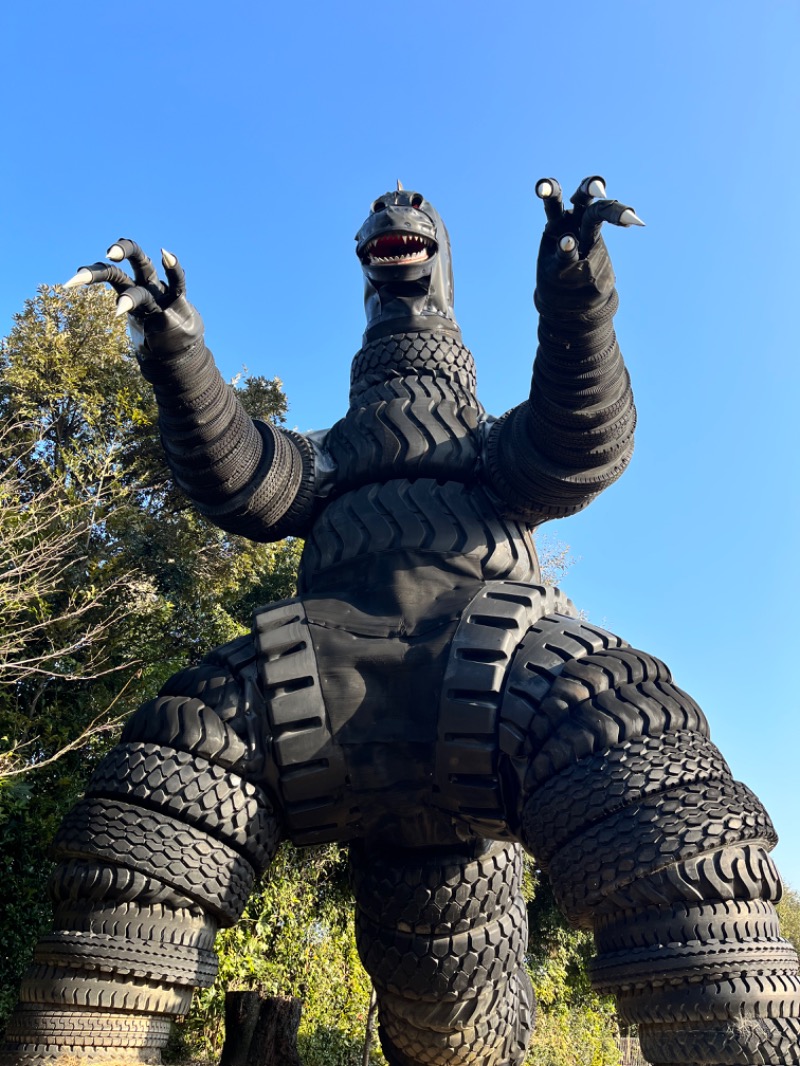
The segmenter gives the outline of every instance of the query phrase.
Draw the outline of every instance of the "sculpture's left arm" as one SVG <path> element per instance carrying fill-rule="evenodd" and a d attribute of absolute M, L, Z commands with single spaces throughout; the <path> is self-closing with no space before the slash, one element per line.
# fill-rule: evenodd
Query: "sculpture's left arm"
<path fill-rule="evenodd" d="M 549 179 L 538 184 L 554 190 L 545 200 L 548 220 L 539 255 L 535 301 L 540 314 L 539 339 L 529 399 L 494 424 L 487 438 L 486 468 L 493 489 L 511 510 L 534 524 L 578 512 L 621 475 L 631 458 L 636 415 L 630 381 L 614 332 L 613 317 L 619 303 L 610 260 L 599 230 L 602 220 L 628 225 L 640 222 L 629 208 L 604 198 L 592 203 L 588 188 L 600 179 L 586 179 L 573 200 L 575 209 L 563 212 L 557 183 Z"/>
<path fill-rule="evenodd" d="M 250 418 L 231 387 L 224 382 L 205 343 L 202 319 L 185 297 L 185 275 L 175 255 L 162 251 L 166 282 L 161 282 L 151 261 L 135 242 L 122 238 L 109 249 L 110 264 L 100 262 L 81 268 L 66 286 L 108 282 L 118 294 L 117 313 L 128 313 L 130 330 L 143 375 L 153 387 L 159 411 L 159 427 L 166 457 L 177 484 L 203 516 L 224 530 L 258 541 L 274 541 L 289 535 L 303 535 L 311 520 L 318 486 L 316 452 L 308 437 Z M 127 258 L 134 272 L 133 279 L 114 264 Z"/>

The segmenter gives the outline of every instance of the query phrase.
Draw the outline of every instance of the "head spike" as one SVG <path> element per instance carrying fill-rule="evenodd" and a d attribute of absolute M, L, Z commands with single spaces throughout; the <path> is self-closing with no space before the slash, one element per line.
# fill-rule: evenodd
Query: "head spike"
<path fill-rule="evenodd" d="M 404 191 L 404 188 L 402 183 L 398 178 L 397 183 L 397 190 L 395 191 Z"/>

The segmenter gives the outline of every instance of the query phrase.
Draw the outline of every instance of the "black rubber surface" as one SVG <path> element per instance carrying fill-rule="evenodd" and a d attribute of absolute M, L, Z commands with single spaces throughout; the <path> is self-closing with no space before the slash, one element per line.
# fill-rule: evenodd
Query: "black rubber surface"
<path fill-rule="evenodd" d="M 232 924 L 239 917 L 253 884 L 254 870 L 240 855 L 207 834 L 160 812 L 148 812 L 139 807 L 112 800 L 95 800 L 88 798 L 81 801 L 64 819 L 54 841 L 54 853 L 59 858 L 97 858 L 128 867 L 169 885 L 218 916 L 223 924 Z"/>
<path fill-rule="evenodd" d="M 474 362 L 470 351 L 451 333 L 421 330 L 406 334 L 396 333 L 367 344 L 356 353 L 351 366 L 350 403 L 360 402 L 364 391 L 398 374 L 428 375 L 432 378 L 452 382 L 473 393 L 476 383 Z"/>
<path fill-rule="evenodd" d="M 795 1066 L 800 1060 L 800 1020 L 796 1016 L 766 1020 L 757 1019 L 736 1022 L 723 1026 L 703 1023 L 651 1026 L 642 1024 L 639 1029 L 640 1042 L 643 1052 L 655 1066 L 695 1066 L 700 1062 L 738 1066 Z"/>
<path fill-rule="evenodd" d="M 160 810 L 204 831 L 240 853 L 258 872 L 267 869 L 282 836 L 271 805 L 262 790 L 201 757 L 178 751 L 165 745 L 132 743 L 118 745 L 95 771 L 87 789 L 87 796 L 115 797 L 151 810 Z"/>
<path fill-rule="evenodd" d="M 521 1063 L 530 1033 L 532 1014 L 532 990 L 522 967 L 527 941 L 527 912 L 519 892 L 522 864 L 518 845 L 488 842 L 476 848 L 399 850 L 391 855 L 372 855 L 359 846 L 351 848 L 351 867 L 357 902 L 356 935 L 361 958 L 378 992 L 381 1043 L 390 1062 L 412 1066 L 464 1066 L 475 1063 Z"/>

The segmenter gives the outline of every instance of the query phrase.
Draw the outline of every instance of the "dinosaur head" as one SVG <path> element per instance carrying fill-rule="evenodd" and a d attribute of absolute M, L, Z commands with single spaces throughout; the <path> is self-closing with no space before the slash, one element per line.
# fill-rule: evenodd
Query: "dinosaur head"
<path fill-rule="evenodd" d="M 419 193 L 400 188 L 381 196 L 373 202 L 370 213 L 356 235 L 356 250 L 365 277 L 366 343 L 388 333 L 436 329 L 459 333 L 453 310 L 453 283 L 449 241 L 446 228 L 435 208 Z"/>

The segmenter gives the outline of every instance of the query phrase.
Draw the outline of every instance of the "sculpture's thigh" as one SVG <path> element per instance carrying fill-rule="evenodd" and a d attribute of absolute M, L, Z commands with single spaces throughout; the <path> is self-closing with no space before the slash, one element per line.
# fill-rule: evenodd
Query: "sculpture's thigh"
<path fill-rule="evenodd" d="M 377 990 L 382 1048 L 392 1066 L 519 1066 L 523 1061 L 533 1021 L 533 997 L 530 982 L 522 965 L 527 939 L 526 907 L 520 893 L 522 858 L 519 845 L 483 841 L 472 847 L 397 849 L 382 854 L 357 843 L 350 852 L 356 899 L 356 927 L 359 952 Z"/>
<path fill-rule="evenodd" d="M 22 985 L 19 1005 L 7 1028 L 5 1048 L 16 1062 L 41 1061 L 69 1049 L 83 1053 L 111 1048 L 132 1058 L 146 1058 L 167 1041 L 170 1017 L 187 1012 L 193 988 L 212 983 L 216 970 L 213 939 L 218 927 L 235 923 L 241 912 L 256 874 L 267 867 L 279 842 L 279 826 L 264 792 L 249 780 L 263 756 L 248 738 L 258 708 L 253 705 L 254 650 L 250 638 L 241 639 L 170 679 L 158 698 L 142 706 L 128 722 L 120 742 L 95 771 L 85 796 L 64 819 L 53 846 L 58 863 L 50 885 L 55 911 L 55 930 L 41 939 Z"/>
<path fill-rule="evenodd" d="M 621 1021 L 638 1024 L 644 1054 L 655 1064 L 800 1064 L 800 987 L 795 950 L 780 937 L 773 904 L 780 897 L 780 881 L 768 853 L 776 838 L 768 817 L 754 793 L 735 780 L 709 737 L 705 716 L 691 698 L 675 686 L 665 665 L 602 631 L 566 618 L 543 619 L 527 636 L 509 672 L 502 715 L 507 774 L 519 787 L 518 817 L 524 842 L 550 876 L 558 903 L 573 922 L 594 929 L 598 951 L 591 974 L 596 988 L 616 994 Z"/>

